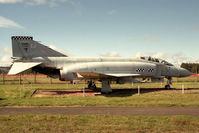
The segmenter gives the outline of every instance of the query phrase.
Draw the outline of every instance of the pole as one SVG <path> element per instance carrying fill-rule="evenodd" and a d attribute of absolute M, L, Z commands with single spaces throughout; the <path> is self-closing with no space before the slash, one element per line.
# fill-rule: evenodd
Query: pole
<path fill-rule="evenodd" d="M 85 87 L 83 87 L 83 97 L 85 97 Z"/>
<path fill-rule="evenodd" d="M 68 90 L 68 82 L 66 82 L 67 88 Z"/>
<path fill-rule="evenodd" d="M 21 97 L 22 93 L 21 95 L 22 91 L 22 87 L 20 87 L 20 99 Z"/>
<path fill-rule="evenodd" d="M 32 81 L 30 85 L 31 85 L 31 91 L 32 89 Z"/>
<path fill-rule="evenodd" d="M 140 95 L 140 86 L 138 86 L 138 95 Z"/>
<path fill-rule="evenodd" d="M 23 83 L 23 87 L 22 92 L 24 92 L 25 87 Z"/>
<path fill-rule="evenodd" d="M 36 85 L 36 71 L 34 74 L 34 82 Z"/>
<path fill-rule="evenodd" d="M 184 83 L 182 86 L 182 94 L 184 94 Z"/>
<path fill-rule="evenodd" d="M 52 78 L 50 76 L 50 84 L 52 84 Z"/>
<path fill-rule="evenodd" d="M 21 86 L 21 74 L 18 76 L 20 76 L 19 83 Z"/>
<path fill-rule="evenodd" d="M 3 84 L 5 84 L 5 75 L 3 71 Z"/>
<path fill-rule="evenodd" d="M 197 76 L 196 76 L 195 85 L 196 88 L 197 86 Z M 198 71 L 197 73 L 197 68 L 196 70 L 196 75 L 197 75 Z"/>
<path fill-rule="evenodd" d="M 196 70 L 196 84 L 198 81 L 198 70 Z"/>

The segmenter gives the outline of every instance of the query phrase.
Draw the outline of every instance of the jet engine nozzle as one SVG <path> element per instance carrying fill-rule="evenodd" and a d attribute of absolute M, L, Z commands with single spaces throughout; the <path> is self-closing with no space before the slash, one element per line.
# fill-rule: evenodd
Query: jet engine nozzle
<path fill-rule="evenodd" d="M 73 72 L 70 71 L 66 69 L 62 69 L 64 70 L 60 70 L 60 80 L 63 81 L 72 81 L 76 79 L 76 77 Z"/>

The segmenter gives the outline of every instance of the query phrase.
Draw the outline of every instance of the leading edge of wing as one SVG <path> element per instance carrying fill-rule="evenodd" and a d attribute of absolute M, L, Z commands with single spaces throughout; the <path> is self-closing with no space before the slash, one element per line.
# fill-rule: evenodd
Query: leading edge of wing
<path fill-rule="evenodd" d="M 139 74 L 131 74 L 117 73 L 118 74 L 112 73 L 102 73 L 98 72 L 100 73 L 96 72 L 75 72 L 73 73 L 78 73 L 80 75 L 85 78 L 99 78 L 114 77 L 138 77 L 142 76 Z"/>
<path fill-rule="evenodd" d="M 12 66 L 8 73 L 8 75 L 15 75 L 25 71 L 31 68 L 40 64 L 42 63 L 40 62 L 15 62 Z"/>

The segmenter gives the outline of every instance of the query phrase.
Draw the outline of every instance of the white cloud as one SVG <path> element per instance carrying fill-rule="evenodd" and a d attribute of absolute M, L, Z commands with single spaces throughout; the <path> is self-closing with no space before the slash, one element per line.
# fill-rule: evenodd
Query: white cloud
<path fill-rule="evenodd" d="M 144 34 L 143 39 L 148 39 L 149 37 L 149 35 L 148 34 Z"/>
<path fill-rule="evenodd" d="M 3 52 L 11 55 L 12 51 L 12 49 L 8 47 L 4 47 L 2 50 Z"/>
<path fill-rule="evenodd" d="M 139 37 L 133 37 L 133 39 L 131 40 L 136 41 L 151 41 L 155 42 L 160 40 L 158 36 L 145 34 L 143 36 Z"/>
<path fill-rule="evenodd" d="M 7 3 L 19 3 L 24 1 L 22 0 L 0 0 L 0 3 L 6 4 Z"/>
<path fill-rule="evenodd" d="M 73 7 L 74 11 L 75 14 L 81 16 L 82 14 L 83 8 L 81 4 L 81 3 L 76 0 L 0 0 L 0 4 L 10 4 L 19 3 L 23 4 L 27 6 L 37 6 L 46 5 L 50 7 L 55 7 L 57 6 L 65 3 L 71 5 Z"/>
<path fill-rule="evenodd" d="M 187 56 L 183 53 L 182 52 L 172 53 L 155 52 L 147 53 L 141 52 L 137 52 L 135 55 L 135 57 L 139 58 L 137 57 L 148 56 L 146 57 L 150 56 L 156 58 L 158 58 L 166 60 L 169 62 L 173 63 L 174 65 L 179 66 L 182 64 L 180 63 L 199 63 L 199 59 L 193 59 Z"/>
<path fill-rule="evenodd" d="M 50 8 L 51 7 L 53 7 L 57 6 L 56 1 L 57 0 L 51 0 L 49 3 Z"/>
<path fill-rule="evenodd" d="M 142 52 L 137 52 L 135 56 L 138 57 L 145 56 L 149 56 L 157 58 L 166 59 L 170 58 L 174 56 L 181 56 L 184 54 L 180 53 L 167 53 L 157 52 L 153 52 L 149 53 L 151 52 L 146 53 Z"/>
<path fill-rule="evenodd" d="M 72 5 L 75 11 L 75 14 L 81 16 L 82 14 L 83 9 L 81 4 L 79 3 L 81 2 L 76 2 L 73 0 L 61 0 L 62 2 L 66 2 Z"/>
<path fill-rule="evenodd" d="M 120 57 L 119 53 L 118 53 L 115 51 L 109 51 L 109 52 L 103 55 L 100 56 L 104 57 Z"/>
<path fill-rule="evenodd" d="M 197 27 L 193 27 L 194 30 L 199 30 L 199 26 L 195 26 Z"/>
<path fill-rule="evenodd" d="M 152 36 L 151 39 L 153 41 L 159 41 L 159 38 L 156 36 Z"/>
<path fill-rule="evenodd" d="M 0 16 L 0 27 L 9 28 L 14 27 L 15 28 L 19 28 L 23 29 L 24 27 L 11 20 L 4 17 Z"/>
<path fill-rule="evenodd" d="M 48 1 L 46 0 L 28 0 L 30 1 L 27 1 L 24 3 L 31 6 L 36 5 L 42 5 L 47 4 Z"/>
<path fill-rule="evenodd" d="M 4 55 L 0 57 L 1 66 L 10 66 L 11 64 L 11 56 L 7 55 Z"/>
<path fill-rule="evenodd" d="M 113 10 L 108 11 L 108 15 L 112 16 L 116 14 L 117 12 L 117 11 L 113 9 Z"/>
<path fill-rule="evenodd" d="M 11 60 L 12 62 L 11 58 L 11 54 L 12 52 L 11 48 L 7 47 L 3 47 L 5 48 L 2 48 L 1 52 L 4 54 L 1 56 L 0 57 L 0 66 L 7 66 L 11 65 Z"/>
<path fill-rule="evenodd" d="M 48 47 L 54 50 L 59 52 L 68 56 L 71 56 L 71 54 L 64 50 L 60 49 L 53 45 L 48 45 Z"/>
<path fill-rule="evenodd" d="M 0 0 L 0 4 L 10 4 L 19 3 L 30 6 L 48 5 L 50 7 L 54 7 L 60 4 L 67 3 L 71 5 L 71 7 L 72 5 L 74 9 L 76 14 L 78 15 L 82 15 L 82 7 L 79 1 L 78 3 L 76 0 Z"/>
<path fill-rule="evenodd" d="M 46 0 L 31 0 L 34 2 L 39 5 L 42 4 L 44 4 L 48 1 Z"/>

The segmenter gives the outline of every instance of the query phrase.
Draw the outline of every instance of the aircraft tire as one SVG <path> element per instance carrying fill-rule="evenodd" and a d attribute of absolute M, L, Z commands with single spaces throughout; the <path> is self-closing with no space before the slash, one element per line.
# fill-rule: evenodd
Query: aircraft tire
<path fill-rule="evenodd" d="M 170 85 L 165 85 L 165 89 L 170 89 Z"/>

